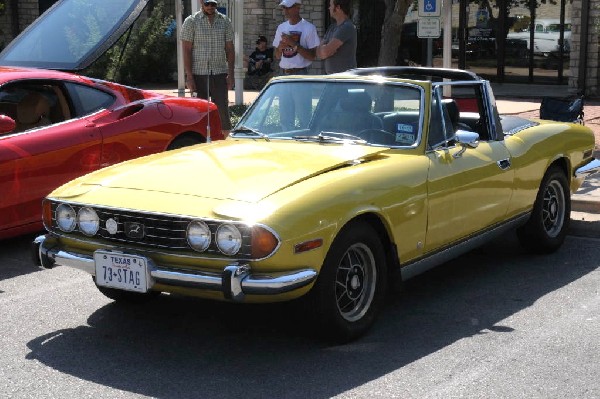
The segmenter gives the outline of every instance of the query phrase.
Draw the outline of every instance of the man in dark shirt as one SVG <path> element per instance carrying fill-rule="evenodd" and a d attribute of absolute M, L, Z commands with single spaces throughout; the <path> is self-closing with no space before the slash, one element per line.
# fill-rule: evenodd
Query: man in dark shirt
<path fill-rule="evenodd" d="M 350 19 L 351 9 L 351 0 L 330 0 L 329 12 L 335 22 L 331 24 L 326 32 L 321 44 L 316 50 L 317 56 L 324 61 L 325 70 L 327 74 L 340 72 L 357 67 L 356 60 L 357 34 L 356 28 Z"/>
<path fill-rule="evenodd" d="M 248 66 L 248 75 L 253 75 L 262 76 L 271 72 L 272 72 L 271 65 L 273 58 L 273 48 L 267 48 L 267 40 L 265 36 L 260 36 L 256 42 L 257 47 L 254 52 L 253 51 L 249 57 Z"/>

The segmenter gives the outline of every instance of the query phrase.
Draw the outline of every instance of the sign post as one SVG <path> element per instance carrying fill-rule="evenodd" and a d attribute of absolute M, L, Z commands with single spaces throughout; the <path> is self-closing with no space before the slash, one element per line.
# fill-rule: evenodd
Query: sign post
<path fill-rule="evenodd" d="M 417 36 L 420 38 L 427 38 L 427 66 L 433 66 L 432 58 L 432 38 L 439 38 L 441 34 L 441 28 L 440 19 L 442 4 L 442 0 L 418 0 L 418 9 Z"/>

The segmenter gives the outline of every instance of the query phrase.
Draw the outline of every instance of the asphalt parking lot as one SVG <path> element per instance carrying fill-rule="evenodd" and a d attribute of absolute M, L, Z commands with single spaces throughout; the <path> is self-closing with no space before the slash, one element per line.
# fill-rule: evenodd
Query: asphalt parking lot
<path fill-rule="evenodd" d="M 599 346 L 600 336 L 600 240 L 570 236 L 558 252 L 548 256 L 533 256 L 521 250 L 512 234 L 507 236 L 407 282 L 403 293 L 391 297 L 374 328 L 363 338 L 344 346 L 327 346 L 307 333 L 306 323 L 285 305 L 259 306 L 237 306 L 166 295 L 147 306 L 120 306 L 101 296 L 86 273 L 64 267 L 48 270 L 37 269 L 29 260 L 29 237 L 0 242 L 0 398 L 203 398 L 518 398 L 600 398 Z"/>

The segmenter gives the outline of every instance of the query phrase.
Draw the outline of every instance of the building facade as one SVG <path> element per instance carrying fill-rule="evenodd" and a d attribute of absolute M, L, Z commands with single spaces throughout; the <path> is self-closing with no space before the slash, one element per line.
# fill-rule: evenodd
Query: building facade
<path fill-rule="evenodd" d="M 599 51 L 600 19 L 600 0 L 558 0 L 552 4 L 537 2 L 516 2 L 512 0 L 452 0 L 452 66 L 472 70 L 493 81 L 525 84 L 534 83 L 562 85 L 567 93 L 600 97 L 600 55 Z M 243 54 L 250 54 L 254 49 L 256 38 L 262 34 L 272 41 L 277 25 L 285 19 L 277 0 L 244 0 Z M 0 9 L 0 48 L 4 46 L 57 0 L 0 0 L 4 7 Z M 303 0 L 301 15 L 316 25 L 319 34 L 323 35 L 330 20 L 328 13 L 329 0 Z M 359 53 L 362 33 L 383 23 L 383 15 L 366 21 L 367 14 L 379 0 L 361 1 L 356 0 L 354 20 L 359 29 Z M 409 25 L 417 26 L 418 17 L 415 11 L 408 11 L 403 35 L 410 35 Z M 402 45 L 424 50 L 426 39 L 418 39 L 416 35 Z M 410 63 L 423 64 L 422 52 L 417 52 L 415 56 L 412 51 L 405 61 Z M 233 6 L 234 0 L 219 0 L 219 6 L 226 14 Z M 441 50 L 434 46 L 432 64 L 441 65 Z M 321 73 L 323 69 L 321 61 L 315 61 L 311 69 L 311 73 Z M 168 14 L 175 14 L 174 0 L 165 0 Z M 185 18 L 191 11 L 191 0 L 185 0 L 184 5 Z M 370 7 L 362 13 L 360 6 Z"/>

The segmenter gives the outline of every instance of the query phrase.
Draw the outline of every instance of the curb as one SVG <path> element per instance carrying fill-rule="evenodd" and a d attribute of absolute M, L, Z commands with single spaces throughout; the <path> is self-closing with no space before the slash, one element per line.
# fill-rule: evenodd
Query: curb
<path fill-rule="evenodd" d="M 572 211 L 577 212 L 596 214 L 600 214 L 600 201 L 596 200 L 592 200 L 586 199 L 576 198 L 577 194 L 572 196 L 572 202 L 571 207 Z"/>
<path fill-rule="evenodd" d="M 600 238 L 600 214 L 591 214 L 577 211 L 573 211 L 571 214 L 570 227 L 569 225 L 568 235 L 580 237 L 595 238 Z"/>

